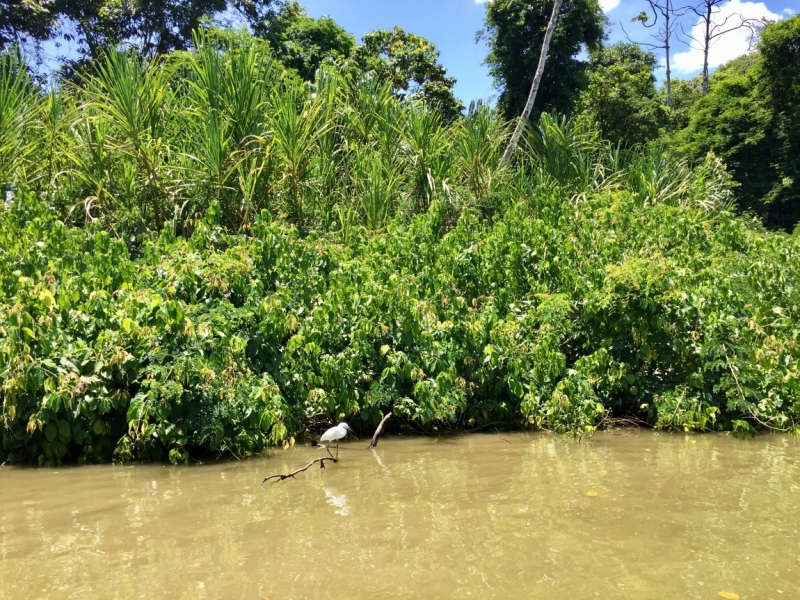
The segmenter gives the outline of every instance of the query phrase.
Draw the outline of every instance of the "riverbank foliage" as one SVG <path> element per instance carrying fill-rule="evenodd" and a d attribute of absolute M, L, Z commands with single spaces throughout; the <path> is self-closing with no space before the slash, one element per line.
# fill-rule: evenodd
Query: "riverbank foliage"
<path fill-rule="evenodd" d="M 282 68 L 256 39 L 199 37 L 196 50 L 151 63 L 113 52 L 82 82 L 43 94 L 9 54 L 0 62 L 0 180 L 7 182 L 0 218 L 0 362 L 4 461 L 51 463 L 165 458 L 178 462 L 210 453 L 242 456 L 304 435 L 324 423 L 345 419 L 354 427 L 369 429 L 390 409 L 400 425 L 419 431 L 531 426 L 584 433 L 621 418 L 684 431 L 727 430 L 749 436 L 754 427 L 794 431 L 800 426 L 798 237 L 772 232 L 731 212 L 734 184 L 713 154 L 694 169 L 662 147 L 622 151 L 579 122 L 545 115 L 528 132 L 515 164 L 499 165 L 508 125 L 487 106 L 473 105 L 466 116 L 445 124 L 427 105 L 393 94 L 391 85 L 370 73 L 325 65 L 308 84 Z"/>

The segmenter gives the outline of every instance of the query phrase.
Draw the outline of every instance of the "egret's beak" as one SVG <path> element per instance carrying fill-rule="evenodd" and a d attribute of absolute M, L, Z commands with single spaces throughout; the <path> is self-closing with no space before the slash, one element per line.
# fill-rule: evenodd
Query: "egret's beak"
<path fill-rule="evenodd" d="M 349 427 L 349 425 L 345 427 L 348 432 L 357 437 L 355 432 Z"/>

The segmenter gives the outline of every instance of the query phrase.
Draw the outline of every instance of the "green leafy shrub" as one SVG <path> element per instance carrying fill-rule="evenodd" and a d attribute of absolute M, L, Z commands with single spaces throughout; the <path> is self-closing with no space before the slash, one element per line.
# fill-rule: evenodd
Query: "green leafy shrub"
<path fill-rule="evenodd" d="M 800 415 L 797 237 L 767 233 L 721 209 L 712 212 L 691 204 L 642 204 L 632 191 L 599 191 L 576 205 L 542 189 L 489 222 L 468 211 L 448 231 L 446 209 L 439 203 L 411 221 L 395 220 L 380 234 L 362 232 L 348 247 L 315 234 L 300 236 L 297 230 L 262 213 L 248 235 L 225 233 L 214 210 L 184 239 L 167 231 L 145 243 L 140 257 L 132 260 L 124 243 L 94 226 L 70 228 L 23 190 L 0 219 L 0 323 L 4 457 L 20 461 L 57 462 L 170 458 L 177 461 L 204 452 L 244 455 L 301 434 L 312 424 L 345 418 L 369 428 L 389 409 L 406 425 L 418 430 L 533 425 L 564 431 L 589 431 L 615 417 L 632 415 L 659 427 L 691 430 L 742 429 L 741 423 L 784 430 L 797 429 Z"/>

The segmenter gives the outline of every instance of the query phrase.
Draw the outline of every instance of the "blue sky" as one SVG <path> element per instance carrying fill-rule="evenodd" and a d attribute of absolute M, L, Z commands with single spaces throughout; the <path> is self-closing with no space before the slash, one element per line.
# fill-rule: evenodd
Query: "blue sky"
<path fill-rule="evenodd" d="M 483 27 L 484 5 L 474 0 L 404 0 L 393 2 L 382 0 L 299 0 L 312 17 L 331 16 L 360 41 L 362 35 L 370 30 L 390 28 L 396 25 L 433 41 L 441 52 L 441 62 L 452 76 L 458 79 L 454 93 L 466 103 L 473 99 L 489 99 L 494 93 L 487 68 L 482 64 L 488 51 L 484 42 L 475 43 L 475 33 Z M 625 38 L 620 28 L 620 22 L 630 36 L 638 41 L 647 41 L 647 34 L 639 23 L 631 23 L 630 19 L 641 12 L 647 4 L 644 0 L 601 0 L 601 4 L 613 25 L 609 33 L 610 42 Z M 800 12 L 800 0 L 766 0 L 762 2 L 749 2 L 745 0 L 729 0 L 723 7 L 722 16 L 731 12 L 737 12 L 751 18 L 767 17 L 775 20 Z M 717 41 L 709 54 L 712 67 L 727 61 L 747 51 L 747 41 L 743 31 L 728 34 Z M 674 50 L 673 77 L 691 77 L 702 68 L 702 58 L 699 51 L 680 45 Z M 691 29 L 693 22 L 687 20 L 686 29 Z"/>

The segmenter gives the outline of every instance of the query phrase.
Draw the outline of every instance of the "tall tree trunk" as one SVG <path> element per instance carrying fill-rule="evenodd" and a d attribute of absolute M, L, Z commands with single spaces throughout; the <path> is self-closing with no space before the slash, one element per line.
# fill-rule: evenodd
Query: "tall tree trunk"
<path fill-rule="evenodd" d="M 543 73 L 551 39 L 556 26 L 558 14 L 562 0 L 555 0 L 552 14 L 546 31 L 536 72 L 524 110 L 517 123 L 516 127 L 501 159 L 501 164 L 510 161 L 523 130 L 525 123 L 530 115 L 533 106 Z"/>
<path fill-rule="evenodd" d="M 708 79 L 709 79 L 708 64 L 708 56 L 710 48 L 711 38 L 712 14 L 712 5 L 709 1 L 707 4 L 707 11 L 705 17 L 705 34 L 703 48 L 704 56 L 702 82 L 702 96 L 707 95 L 709 86 Z"/>
<path fill-rule="evenodd" d="M 670 56 L 670 10 L 671 12 L 670 4 L 670 0 L 666 0 L 666 5 L 665 18 L 666 22 L 665 35 L 665 47 L 666 69 L 667 106 L 671 106 L 671 79 Z"/>

